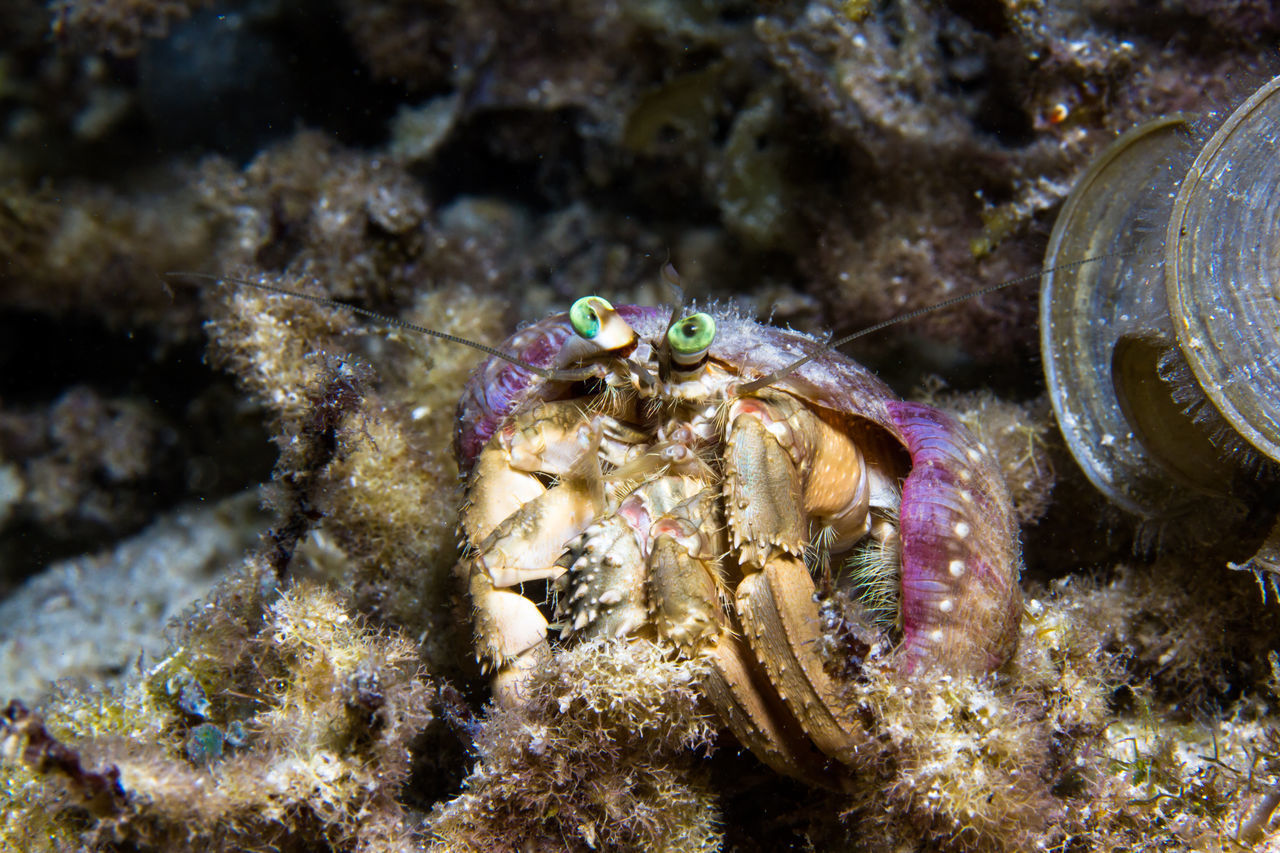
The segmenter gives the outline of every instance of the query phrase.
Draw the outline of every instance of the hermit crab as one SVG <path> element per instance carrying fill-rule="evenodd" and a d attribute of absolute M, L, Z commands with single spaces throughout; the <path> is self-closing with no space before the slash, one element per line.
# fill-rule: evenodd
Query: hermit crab
<path fill-rule="evenodd" d="M 588 295 L 570 309 L 517 332 L 473 374 L 458 407 L 456 451 L 468 485 L 460 523 L 468 546 L 461 567 L 470 589 L 478 659 L 491 671 L 498 703 L 520 704 L 533 673 L 552 655 L 551 638 L 646 637 L 667 643 L 674 653 L 711 659 L 707 696 L 741 742 L 777 771 L 823 783 L 866 758 L 870 733 L 840 703 L 837 673 L 819 649 L 822 629 L 814 573 L 819 566 L 859 553 L 892 606 L 887 632 L 899 670 L 990 671 L 1014 652 L 1021 614 L 1020 551 L 1009 495 L 989 453 L 951 417 L 929 406 L 901 401 L 866 369 L 809 336 L 761 324 L 728 310 L 681 312 L 621 305 Z"/>

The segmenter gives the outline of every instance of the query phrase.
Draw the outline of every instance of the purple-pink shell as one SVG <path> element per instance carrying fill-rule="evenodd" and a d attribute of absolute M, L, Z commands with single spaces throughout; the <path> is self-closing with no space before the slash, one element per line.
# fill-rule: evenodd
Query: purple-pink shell
<path fill-rule="evenodd" d="M 958 422 L 933 407 L 900 401 L 882 382 L 862 366 L 808 336 L 760 324 L 732 313 L 713 312 L 718 331 L 709 356 L 751 379 L 783 368 L 816 350 L 821 354 L 774 385 L 820 408 L 872 421 L 895 437 L 909 454 L 912 468 L 903 482 L 901 508 L 903 642 L 899 652 L 900 666 L 907 671 L 932 663 L 969 671 L 986 671 L 1001 665 L 1015 650 L 1022 606 L 1018 577 L 1022 560 L 1008 490 L 990 455 Z M 501 359 L 490 358 L 473 373 L 459 403 L 455 445 L 461 470 L 469 472 L 477 455 L 505 419 L 533 402 L 556 399 L 570 391 L 566 383 L 551 382 Z M 565 340 L 573 333 L 566 314 L 557 314 L 516 333 L 501 348 L 535 366 L 552 367 Z M 664 335 L 671 312 L 657 308 L 625 305 L 615 308 L 644 341 L 657 342 Z"/>
<path fill-rule="evenodd" d="M 891 400 L 888 405 L 890 416 L 907 446 L 913 467 L 903 484 L 898 529 L 902 545 L 902 585 L 903 639 L 900 664 L 909 670 L 921 662 L 946 661 L 949 665 L 980 672 L 999 667 L 1015 650 L 1022 607 L 1018 575 L 1021 562 L 1018 534 L 1007 489 L 987 451 L 954 419 L 931 406 Z"/>

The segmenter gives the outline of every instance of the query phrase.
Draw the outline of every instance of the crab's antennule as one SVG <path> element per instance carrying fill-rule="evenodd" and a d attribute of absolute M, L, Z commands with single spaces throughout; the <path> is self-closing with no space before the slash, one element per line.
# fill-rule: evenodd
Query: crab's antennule
<path fill-rule="evenodd" d="M 673 263 L 669 259 L 663 266 L 661 272 L 662 279 L 672 290 L 673 301 L 677 310 L 684 304 L 684 295 L 683 288 L 680 277 Z"/>
<path fill-rule="evenodd" d="M 336 300 L 303 293 L 267 284 L 229 276 L 183 271 L 165 272 L 165 276 L 193 278 L 215 281 L 222 281 L 304 300 L 327 307 L 342 309 L 387 325 L 397 327 L 450 342 L 467 346 L 511 363 L 544 378 L 553 380 L 560 378 L 559 372 L 535 366 L 519 358 L 487 345 L 425 327 L 384 314 Z"/>
<path fill-rule="evenodd" d="M 661 274 L 663 280 L 670 289 L 670 294 L 672 298 L 672 312 L 668 322 L 667 328 L 664 332 L 661 346 L 666 347 L 666 332 L 680 319 L 684 304 L 684 292 L 678 272 L 672 263 L 668 260 L 662 267 Z"/>
<path fill-rule="evenodd" d="M 657 356 L 659 364 L 659 375 L 665 379 L 669 375 L 670 354 L 667 334 L 674 325 L 680 320 L 684 304 L 684 292 L 679 275 L 672 262 L 668 260 L 664 264 L 661 270 L 661 276 L 665 284 L 670 288 L 672 299 L 672 311 L 657 348 Z"/>
<path fill-rule="evenodd" d="M 1132 252 L 1116 252 L 1074 261 L 1043 269 L 1033 273 L 1006 280 L 974 291 L 949 298 L 928 306 L 912 310 L 864 328 L 829 343 L 826 348 L 837 348 L 859 338 L 914 319 L 925 314 L 944 309 L 966 301 L 984 296 L 1027 281 L 1037 279 L 1047 273 L 1069 270 L 1082 265 L 1132 254 Z M 775 383 L 819 356 L 822 351 L 815 351 L 771 373 L 739 386 L 739 394 L 749 394 Z"/>

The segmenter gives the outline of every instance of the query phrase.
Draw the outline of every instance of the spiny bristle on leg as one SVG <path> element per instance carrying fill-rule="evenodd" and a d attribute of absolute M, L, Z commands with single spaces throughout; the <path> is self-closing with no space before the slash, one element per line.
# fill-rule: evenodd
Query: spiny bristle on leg
<path fill-rule="evenodd" d="M 609 382 L 605 382 L 603 387 L 591 400 L 586 408 L 587 412 L 613 415 L 627 410 L 630 400 L 635 394 L 634 390 L 628 386 Z"/>
<path fill-rule="evenodd" d="M 841 583 L 852 591 L 877 626 L 886 630 L 901 629 L 901 623 L 901 557 L 895 542 L 885 542 L 875 538 L 870 538 L 856 549 L 845 562 Z"/>
<path fill-rule="evenodd" d="M 835 529 L 827 524 L 816 529 L 805 548 L 804 560 L 811 574 L 816 576 L 821 575 L 829 586 L 830 578 L 830 546 L 835 536 Z"/>
<path fill-rule="evenodd" d="M 716 434 L 722 436 L 727 435 L 729 424 L 729 416 L 733 406 L 738 398 L 731 395 L 726 395 L 717 405 L 714 421 Z"/>

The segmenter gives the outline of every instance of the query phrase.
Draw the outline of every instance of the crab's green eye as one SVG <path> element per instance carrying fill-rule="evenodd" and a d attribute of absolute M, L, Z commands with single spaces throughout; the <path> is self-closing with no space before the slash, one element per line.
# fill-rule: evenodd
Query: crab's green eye
<path fill-rule="evenodd" d="M 682 364 L 690 364 L 698 361 L 705 355 L 715 337 L 716 325 L 711 316 L 705 313 L 695 313 L 673 324 L 667 332 L 667 340 L 676 361 Z"/>
<path fill-rule="evenodd" d="M 586 296 L 575 301 L 570 309 L 569 315 L 571 324 L 575 332 L 584 339 L 590 340 L 595 338 L 602 328 L 601 312 L 612 311 L 612 305 L 606 300 L 597 296 Z"/>

